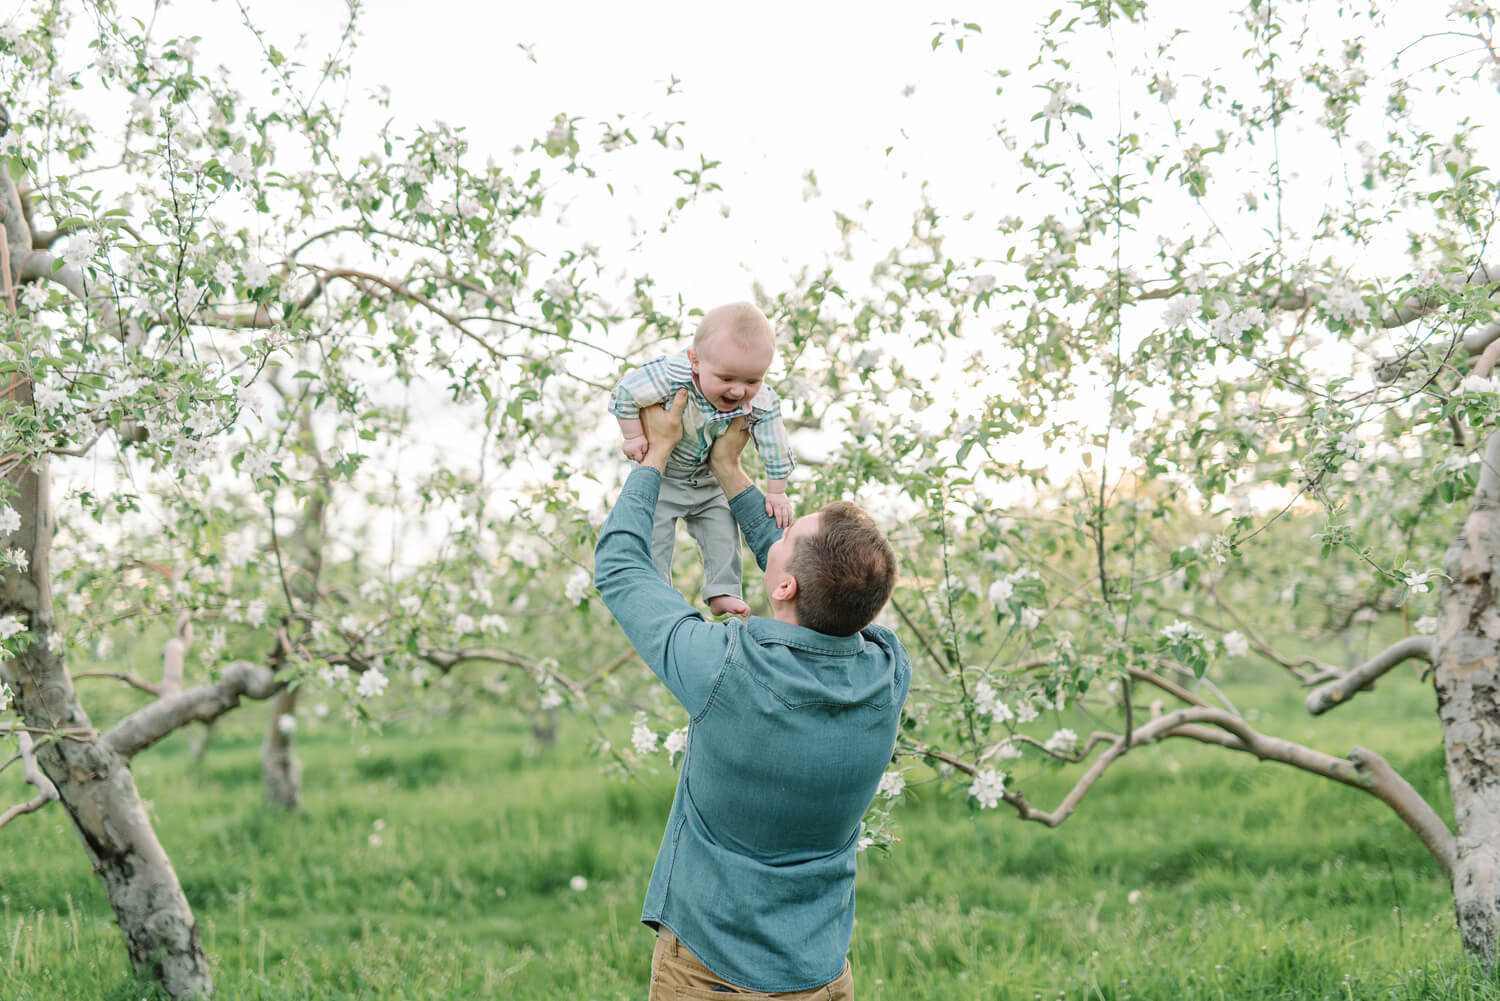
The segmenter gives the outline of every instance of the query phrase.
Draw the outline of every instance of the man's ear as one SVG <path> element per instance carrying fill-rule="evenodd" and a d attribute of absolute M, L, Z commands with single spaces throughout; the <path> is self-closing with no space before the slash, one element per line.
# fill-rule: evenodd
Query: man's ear
<path fill-rule="evenodd" d="M 794 576 L 786 575 L 773 591 L 773 597 L 779 602 L 790 602 L 795 599 L 798 589 L 798 583 Z"/>

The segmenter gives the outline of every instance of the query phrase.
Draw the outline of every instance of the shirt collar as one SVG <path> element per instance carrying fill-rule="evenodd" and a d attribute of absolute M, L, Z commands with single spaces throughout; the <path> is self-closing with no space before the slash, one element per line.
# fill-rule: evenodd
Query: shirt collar
<path fill-rule="evenodd" d="M 786 623 L 779 620 L 756 617 L 747 619 L 746 628 L 758 643 L 773 642 L 809 652 L 840 656 L 857 655 L 863 651 L 865 642 L 862 634 L 856 633 L 850 636 L 835 636 L 824 634 L 803 626 Z"/>

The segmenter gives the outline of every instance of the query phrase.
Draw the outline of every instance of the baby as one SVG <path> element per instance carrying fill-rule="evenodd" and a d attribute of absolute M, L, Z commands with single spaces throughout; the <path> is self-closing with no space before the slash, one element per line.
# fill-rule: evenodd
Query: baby
<path fill-rule="evenodd" d="M 684 519 L 702 554 L 705 570 L 704 598 L 712 614 L 748 614 L 749 606 L 743 601 L 739 532 L 725 497 L 706 463 L 711 445 L 736 417 L 745 416 L 748 432 L 760 451 L 768 478 L 765 509 L 783 529 L 794 520 L 785 485 L 794 465 L 777 395 L 763 384 L 775 352 L 775 333 L 767 317 L 752 303 L 738 302 L 711 309 L 699 323 L 692 347 L 675 355 L 656 358 L 627 373 L 613 389 L 610 408 L 619 421 L 625 456 L 639 462 L 648 447 L 638 412 L 644 407 L 671 402 L 680 388 L 688 391 L 683 438 L 669 457 L 662 480 L 653 529 L 652 560 L 669 583 L 677 519 Z"/>

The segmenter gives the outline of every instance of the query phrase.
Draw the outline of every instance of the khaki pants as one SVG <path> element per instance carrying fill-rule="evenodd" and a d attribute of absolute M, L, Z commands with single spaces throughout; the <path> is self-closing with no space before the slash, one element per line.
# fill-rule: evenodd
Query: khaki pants
<path fill-rule="evenodd" d="M 803 991 L 768 993 L 733 987 L 707 969 L 687 947 L 682 944 L 668 928 L 659 928 L 652 962 L 649 1001 L 718 1001 L 734 997 L 768 999 L 785 1001 L 853 1001 L 852 974 L 847 960 L 840 976 L 826 985 Z"/>

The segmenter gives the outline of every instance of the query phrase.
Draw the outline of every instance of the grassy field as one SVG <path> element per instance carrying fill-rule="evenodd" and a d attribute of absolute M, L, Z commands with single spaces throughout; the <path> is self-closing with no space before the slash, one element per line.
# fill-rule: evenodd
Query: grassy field
<path fill-rule="evenodd" d="M 1441 875 L 1414 837 L 1378 802 L 1351 790 L 1182 741 L 1141 749 L 1115 768 L 1065 826 L 1053 832 L 995 811 L 977 814 L 950 785 L 916 783 L 898 816 L 903 841 L 891 854 L 862 857 L 853 956 L 860 999 L 1079 999 L 1500 999 L 1500 984 L 1463 963 Z M 581 723 L 566 724 L 556 747 L 538 747 L 523 724 L 482 717 L 355 733 L 329 723 L 305 729 L 298 742 L 305 769 L 306 806 L 291 816 L 262 806 L 257 745 L 265 710 L 253 706 L 222 727 L 203 761 L 193 763 L 188 735 L 178 734 L 138 760 L 137 779 L 196 913 L 222 999 L 644 999 L 651 943 L 638 912 L 675 779 L 668 768 L 627 778 L 603 774 Z M 132 981 L 109 909 L 62 810 L 55 808 L 14 822 L 0 834 L 0 994 L 9 1001 L 136 1001 L 152 991 Z M 1447 804 L 1429 692 L 1405 675 L 1366 699 L 1373 710 L 1314 724 L 1298 711 L 1295 692 L 1263 702 L 1258 725 L 1340 753 L 1359 742 L 1382 751 L 1419 786 Z M 1052 805 L 1065 776 L 1038 773 L 1024 783 L 1034 802 Z"/>

